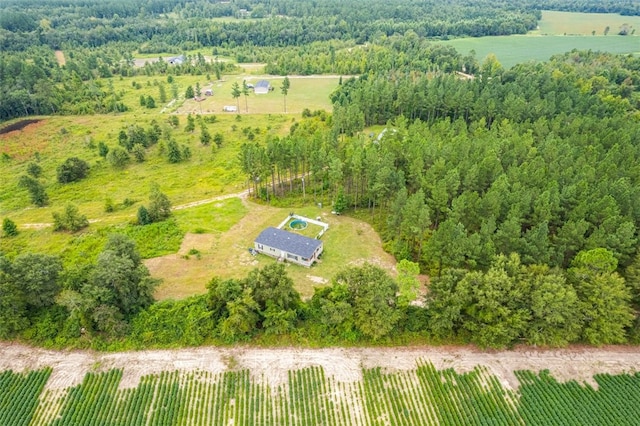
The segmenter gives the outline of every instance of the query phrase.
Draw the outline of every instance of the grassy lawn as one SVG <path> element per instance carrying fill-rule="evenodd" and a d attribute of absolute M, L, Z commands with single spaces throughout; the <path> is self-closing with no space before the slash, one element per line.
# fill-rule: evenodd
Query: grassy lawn
<path fill-rule="evenodd" d="M 277 261 L 265 255 L 252 256 L 248 251 L 258 234 L 267 226 L 277 226 L 290 212 L 292 208 L 277 208 L 245 201 L 246 214 L 229 229 L 224 232 L 198 235 L 187 234 L 178 253 L 162 257 L 147 260 L 146 263 L 153 275 L 165 279 L 155 294 L 158 299 L 181 298 L 194 294 L 200 294 L 206 291 L 206 283 L 215 276 L 226 278 L 243 278 L 252 269 Z M 326 284 L 345 266 L 370 262 L 380 265 L 393 273 L 395 262 L 391 256 L 383 251 L 380 238 L 367 223 L 349 217 L 332 215 L 329 208 L 322 209 L 314 205 L 295 208 L 295 213 L 303 216 L 315 218 L 319 216 L 331 226 L 323 237 L 325 250 L 319 263 L 310 268 L 287 263 L 287 273 L 294 281 L 297 290 L 305 297 L 311 297 L 314 286 Z M 189 255 L 194 249 L 198 251 L 198 255 Z"/>
<path fill-rule="evenodd" d="M 504 67 L 509 68 L 519 63 L 531 61 L 546 61 L 553 55 L 570 51 L 574 49 L 585 50 L 604 51 L 619 54 L 640 54 L 640 39 L 638 35 L 621 36 L 617 35 L 620 28 L 623 24 L 628 24 L 631 29 L 640 28 L 640 17 L 631 17 L 612 14 L 593 14 L 544 11 L 540 22 L 539 29 L 527 35 L 504 36 L 458 39 L 441 42 L 452 46 L 462 54 L 466 54 L 473 49 L 476 53 L 476 57 L 481 63 L 488 54 L 495 54 Z M 608 25 L 610 28 L 609 35 L 603 36 L 604 30 Z M 592 31 L 596 32 L 594 37 Z"/>
<path fill-rule="evenodd" d="M 205 114 L 236 115 L 236 113 L 227 113 L 222 111 L 224 106 L 237 106 L 239 114 L 284 114 L 284 97 L 280 90 L 281 85 L 284 77 L 247 75 L 239 75 L 237 76 L 227 76 L 224 81 L 208 82 L 204 81 L 200 82 L 203 91 L 208 88 L 213 89 L 214 95 L 199 102 L 192 100 L 187 100 L 175 111 L 180 114 L 192 113 L 197 114 Z M 328 96 L 338 85 L 339 77 L 329 76 L 289 76 L 290 82 L 290 88 L 286 100 L 287 108 L 286 115 L 298 115 L 306 108 L 312 111 L 320 109 L 330 111 L 332 107 Z M 237 99 L 232 98 L 232 86 L 236 81 L 242 89 L 243 80 L 253 84 L 262 79 L 267 79 L 275 90 L 266 94 L 257 95 L 252 92 L 246 98 L 242 95 Z"/>

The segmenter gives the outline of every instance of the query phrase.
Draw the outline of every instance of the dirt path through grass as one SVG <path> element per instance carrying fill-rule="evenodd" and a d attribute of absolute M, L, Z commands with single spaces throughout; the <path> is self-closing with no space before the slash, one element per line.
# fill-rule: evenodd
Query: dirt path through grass
<path fill-rule="evenodd" d="M 223 195 L 211 198 L 196 201 L 184 204 L 173 206 L 171 210 L 181 210 L 208 204 L 215 202 L 238 197 L 243 199 L 248 196 L 248 190 L 237 193 Z M 41 229 L 53 226 L 53 223 L 46 222 L 44 223 L 25 223 L 20 225 L 20 228 L 27 229 Z M 99 218 L 94 219 L 89 219 L 89 223 L 97 223 L 103 220 Z M 134 217 L 133 215 L 131 216 L 122 216 L 123 219 Z"/>

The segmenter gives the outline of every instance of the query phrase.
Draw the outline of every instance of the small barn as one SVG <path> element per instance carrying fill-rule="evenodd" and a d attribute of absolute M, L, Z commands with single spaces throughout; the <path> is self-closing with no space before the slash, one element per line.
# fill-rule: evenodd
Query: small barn
<path fill-rule="evenodd" d="M 271 88 L 270 83 L 266 80 L 260 80 L 255 84 L 254 89 L 254 93 L 257 94 L 267 94 Z"/>
<path fill-rule="evenodd" d="M 257 252 L 265 254 L 275 258 L 284 260 L 304 266 L 309 267 L 318 259 L 323 250 L 323 241 L 316 239 L 307 237 L 280 229 L 273 227 L 268 227 L 255 239 L 254 248 Z"/>

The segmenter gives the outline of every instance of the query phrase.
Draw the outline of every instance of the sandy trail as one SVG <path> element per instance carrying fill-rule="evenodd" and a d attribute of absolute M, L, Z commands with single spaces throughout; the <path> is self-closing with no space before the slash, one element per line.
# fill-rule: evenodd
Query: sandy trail
<path fill-rule="evenodd" d="M 206 199 L 199 200 L 175 206 L 172 207 L 171 210 L 181 210 L 212 203 L 232 198 L 237 198 L 246 199 L 249 193 L 247 190 L 237 193 L 227 194 Z M 41 229 L 53 226 L 53 223 L 25 223 L 20 225 L 20 228 L 25 229 Z M 98 218 L 96 219 L 88 219 L 89 223 L 97 223 L 103 220 Z M 124 216 L 120 216 L 120 218 L 127 218 Z M 126 216 L 130 218 L 134 216 Z"/>
<path fill-rule="evenodd" d="M 362 368 L 380 367 L 387 372 L 414 370 L 419 361 L 432 362 L 437 369 L 452 368 L 459 372 L 468 371 L 479 365 L 486 366 L 506 388 L 517 389 L 519 384 L 513 372 L 522 369 L 537 371 L 548 369 L 559 381 L 575 380 L 596 385 L 591 376 L 600 373 L 640 372 L 640 352 L 637 347 L 615 346 L 600 348 L 572 347 L 567 349 L 547 350 L 520 348 L 509 351 L 481 351 L 471 347 L 430 347 L 426 346 L 383 348 L 327 348 L 323 349 L 234 347 L 229 348 L 207 347 L 172 350 L 150 350 L 134 352 L 104 353 L 89 351 L 53 351 L 12 343 L 0 343 L 0 370 L 21 371 L 49 366 L 53 368 L 53 373 L 47 385 L 48 389 L 63 389 L 80 383 L 87 372 L 121 368 L 125 373 L 120 387 L 136 387 L 142 376 L 173 370 L 186 371 L 200 370 L 215 373 L 223 372 L 229 369 L 249 369 L 256 380 L 264 380 L 275 386 L 286 383 L 288 371 L 313 366 L 321 366 L 327 375 L 340 382 L 351 383 L 362 380 Z"/>

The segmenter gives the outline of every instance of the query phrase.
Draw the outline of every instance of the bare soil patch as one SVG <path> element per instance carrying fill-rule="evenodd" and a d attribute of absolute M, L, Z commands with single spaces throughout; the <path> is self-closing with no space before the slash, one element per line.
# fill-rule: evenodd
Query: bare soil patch
<path fill-rule="evenodd" d="M 35 152 L 45 153 L 49 145 L 49 140 L 41 135 L 46 134 L 45 120 L 37 119 L 27 119 L 18 121 L 0 129 L 0 152 L 5 153 L 18 160 L 24 160 L 33 156 Z"/>
<path fill-rule="evenodd" d="M 124 373 L 121 387 L 136 387 L 143 376 L 168 371 L 206 371 L 218 373 L 233 369 L 249 369 L 254 379 L 276 386 L 287 383 L 288 371 L 314 366 L 322 366 L 326 375 L 339 382 L 352 383 L 362 379 L 362 369 L 380 367 L 387 372 L 414 370 L 421 361 L 432 362 L 437 369 L 453 368 L 458 372 L 468 371 L 480 365 L 486 366 L 506 388 L 517 389 L 519 384 L 513 372 L 519 370 L 539 371 L 547 369 L 560 381 L 573 380 L 594 384 L 592 378 L 594 374 L 603 373 L 615 374 L 636 372 L 640 370 L 640 352 L 636 347 L 616 346 L 599 348 L 573 347 L 567 349 L 547 350 L 528 348 L 519 348 L 509 351 L 481 351 L 471 347 L 432 347 L 426 346 L 383 348 L 328 348 L 324 349 L 235 347 L 229 348 L 208 347 L 173 350 L 156 350 L 114 353 L 100 353 L 89 351 L 53 351 L 12 343 L 0 343 L 0 370 L 26 371 L 48 366 L 53 368 L 53 373 L 47 385 L 48 389 L 62 389 L 79 384 L 87 372 L 121 368 Z"/>
<path fill-rule="evenodd" d="M 59 50 L 56 50 L 54 53 L 59 66 L 64 66 L 66 63 L 66 59 L 63 51 Z"/>
<path fill-rule="evenodd" d="M 6 134 L 11 132 L 23 130 L 23 129 L 32 124 L 42 121 L 38 119 L 24 119 L 26 120 L 21 120 L 4 127 L 0 128 L 0 135 Z"/>

